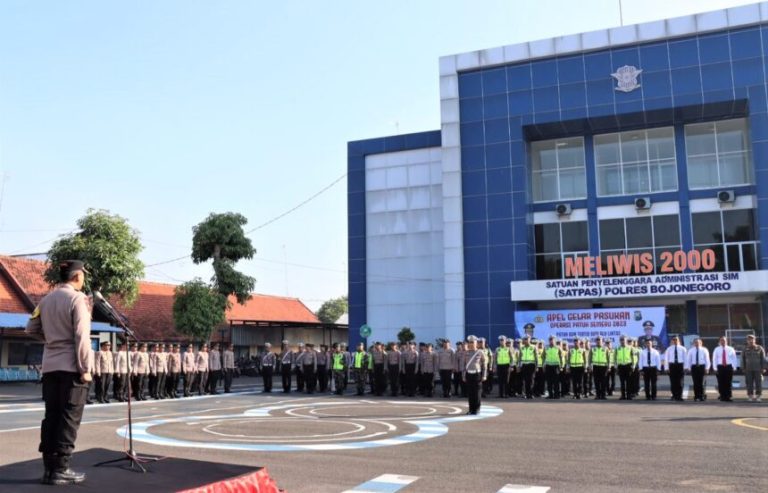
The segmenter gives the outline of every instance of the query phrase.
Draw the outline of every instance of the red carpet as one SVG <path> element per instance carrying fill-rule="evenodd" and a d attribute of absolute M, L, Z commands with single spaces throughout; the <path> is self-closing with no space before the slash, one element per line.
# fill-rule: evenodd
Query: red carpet
<path fill-rule="evenodd" d="M 276 484 L 269 474 L 266 468 L 263 468 L 258 471 L 191 489 L 184 490 L 178 493 L 276 493 L 280 492 Z"/>

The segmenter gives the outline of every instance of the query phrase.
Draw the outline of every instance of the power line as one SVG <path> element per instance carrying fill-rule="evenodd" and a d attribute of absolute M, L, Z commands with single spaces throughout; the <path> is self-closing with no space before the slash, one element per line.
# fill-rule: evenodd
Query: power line
<path fill-rule="evenodd" d="M 267 226 L 289 215 L 315 199 L 344 179 L 347 175 L 346 172 L 340 176 L 317 192 L 290 209 L 253 228 L 244 232 L 246 234 L 250 234 Z M 189 258 L 189 255 L 179 257 L 170 259 L 151 264 L 145 265 L 145 267 L 151 267 L 159 265 L 163 265 L 180 261 Z"/>
<path fill-rule="evenodd" d="M 277 216 L 245 232 L 245 234 L 250 234 L 271 224 L 288 215 L 302 207 L 310 202 L 331 188 L 342 180 L 347 176 L 346 172 L 322 189 L 292 208 Z"/>

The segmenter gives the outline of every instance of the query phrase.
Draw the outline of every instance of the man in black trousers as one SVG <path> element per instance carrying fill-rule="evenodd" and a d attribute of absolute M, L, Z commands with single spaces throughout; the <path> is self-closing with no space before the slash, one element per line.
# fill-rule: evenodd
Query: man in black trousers
<path fill-rule="evenodd" d="M 64 261 L 58 265 L 61 282 L 56 288 L 43 298 L 35 309 L 25 329 L 26 334 L 44 341 L 45 346 L 42 364 L 43 399 L 45 403 L 45 416 L 42 422 L 39 450 L 43 455 L 44 473 L 41 483 L 56 485 L 82 483 L 86 475 L 72 471 L 69 466 L 92 377 L 88 367 L 90 349 L 91 311 L 86 297 L 82 292 L 87 272 L 82 261 Z"/>
<path fill-rule="evenodd" d="M 466 363 L 462 369 L 463 373 L 463 379 L 466 384 L 466 389 L 469 409 L 467 414 L 471 415 L 475 415 L 479 413 L 481 402 L 482 386 L 487 378 L 487 371 L 488 365 L 486 357 L 486 352 L 482 349 L 478 349 L 476 345 L 477 339 L 475 336 L 468 336 L 467 341 L 465 359 Z"/>

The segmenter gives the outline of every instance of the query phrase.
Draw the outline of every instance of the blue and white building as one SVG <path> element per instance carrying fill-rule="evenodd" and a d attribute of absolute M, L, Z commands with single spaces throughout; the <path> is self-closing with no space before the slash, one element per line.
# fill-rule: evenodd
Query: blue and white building
<path fill-rule="evenodd" d="M 355 342 L 356 328 L 366 323 L 373 328 L 375 340 L 391 341 L 402 326 L 411 327 L 419 340 L 460 339 L 471 333 L 489 338 L 519 334 L 514 312 L 531 309 L 666 306 L 667 332 L 716 337 L 729 328 L 753 329 L 764 342 L 768 303 L 768 1 L 730 9 L 447 56 L 440 59 L 441 129 L 348 143 L 349 290 L 351 339 Z M 650 254 L 650 273 L 623 275 L 589 272 L 590 258 L 595 271 L 605 271 L 613 256 Z M 708 270 L 692 269 L 705 249 L 713 252 Z M 677 250 L 694 264 L 678 263 L 673 274 L 664 277 Z M 566 272 L 566 261 L 587 262 L 587 272 Z"/>

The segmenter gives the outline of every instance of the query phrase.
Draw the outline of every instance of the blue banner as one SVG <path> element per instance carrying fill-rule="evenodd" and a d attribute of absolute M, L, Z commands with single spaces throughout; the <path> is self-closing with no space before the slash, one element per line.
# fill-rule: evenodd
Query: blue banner
<path fill-rule="evenodd" d="M 661 351 L 668 346 L 665 307 L 641 307 L 637 308 L 614 308 L 559 310 L 515 311 L 516 338 L 527 334 L 536 339 L 547 341 L 550 336 L 554 336 L 559 340 L 573 341 L 574 338 L 587 339 L 593 342 L 597 336 L 602 336 L 604 340 L 612 340 L 615 346 L 619 344 L 619 336 L 626 336 L 638 339 L 641 347 L 645 346 L 646 339 L 651 339 L 655 348 Z"/>

